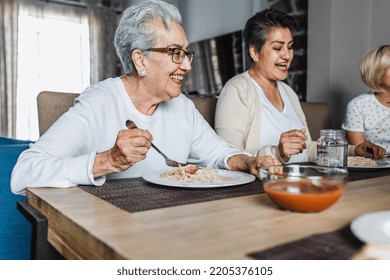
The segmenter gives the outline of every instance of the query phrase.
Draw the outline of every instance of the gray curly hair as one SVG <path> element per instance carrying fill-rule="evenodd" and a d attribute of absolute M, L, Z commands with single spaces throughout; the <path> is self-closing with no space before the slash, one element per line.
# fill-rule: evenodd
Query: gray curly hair
<path fill-rule="evenodd" d="M 136 71 L 131 56 L 132 52 L 136 49 L 143 51 L 155 46 L 157 38 L 154 30 L 150 29 L 149 23 L 158 20 L 162 20 L 167 30 L 169 29 L 172 22 L 176 22 L 182 25 L 182 18 L 179 11 L 175 6 L 162 1 L 153 0 L 151 1 L 146 1 L 139 4 L 130 6 L 124 11 L 122 15 L 115 33 L 114 42 L 116 52 L 121 61 L 126 74 L 135 75 Z"/>

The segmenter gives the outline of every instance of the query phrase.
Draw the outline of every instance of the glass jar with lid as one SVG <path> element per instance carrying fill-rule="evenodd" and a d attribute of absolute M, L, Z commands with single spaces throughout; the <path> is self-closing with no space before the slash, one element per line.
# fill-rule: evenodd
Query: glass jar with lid
<path fill-rule="evenodd" d="M 347 169 L 348 151 L 348 143 L 345 137 L 345 131 L 340 129 L 325 129 L 320 131 L 320 137 L 317 142 L 317 165 L 331 167 L 335 167 Z"/>

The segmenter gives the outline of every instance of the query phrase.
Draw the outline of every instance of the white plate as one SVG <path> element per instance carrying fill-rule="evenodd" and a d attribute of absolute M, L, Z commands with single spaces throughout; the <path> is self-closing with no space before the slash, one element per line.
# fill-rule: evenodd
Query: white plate
<path fill-rule="evenodd" d="M 380 211 L 382 212 L 377 212 L 366 214 L 354 220 L 351 224 L 351 231 L 357 238 L 366 243 L 385 243 L 390 244 L 390 211 Z"/>
<path fill-rule="evenodd" d="M 383 169 L 390 168 L 390 160 L 388 159 L 384 159 L 382 160 L 374 160 L 377 164 L 379 166 L 358 166 L 348 167 L 348 169 L 355 170 L 353 169 L 362 170 L 372 170 Z"/>
<path fill-rule="evenodd" d="M 183 182 L 175 180 L 171 180 L 160 177 L 163 172 L 159 171 L 153 172 L 143 175 L 143 179 L 151 183 L 167 186 L 189 188 L 208 188 L 225 187 L 239 185 L 249 183 L 255 180 L 255 176 L 250 174 L 235 171 L 221 170 L 215 170 L 223 177 L 227 179 L 225 181 L 204 183 L 200 182 Z"/>

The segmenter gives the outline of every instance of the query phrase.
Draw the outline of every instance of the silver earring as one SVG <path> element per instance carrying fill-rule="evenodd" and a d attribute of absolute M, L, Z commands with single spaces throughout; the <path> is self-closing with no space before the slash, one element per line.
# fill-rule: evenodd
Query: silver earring
<path fill-rule="evenodd" d="M 140 69 L 138 73 L 139 77 L 146 77 L 147 75 L 147 70 L 145 68 L 141 68 L 143 69 Z"/>

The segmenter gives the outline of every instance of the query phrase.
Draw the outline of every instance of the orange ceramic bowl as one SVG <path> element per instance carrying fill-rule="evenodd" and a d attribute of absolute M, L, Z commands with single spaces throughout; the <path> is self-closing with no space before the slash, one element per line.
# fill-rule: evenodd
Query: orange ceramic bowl
<path fill-rule="evenodd" d="M 260 169 L 260 176 L 263 181 L 263 187 L 265 192 L 271 200 L 281 208 L 284 209 L 297 212 L 319 212 L 325 210 L 338 201 L 344 192 L 345 185 L 348 179 L 348 171 L 338 168 L 296 165 L 286 165 L 284 166 L 275 166 Z"/>

